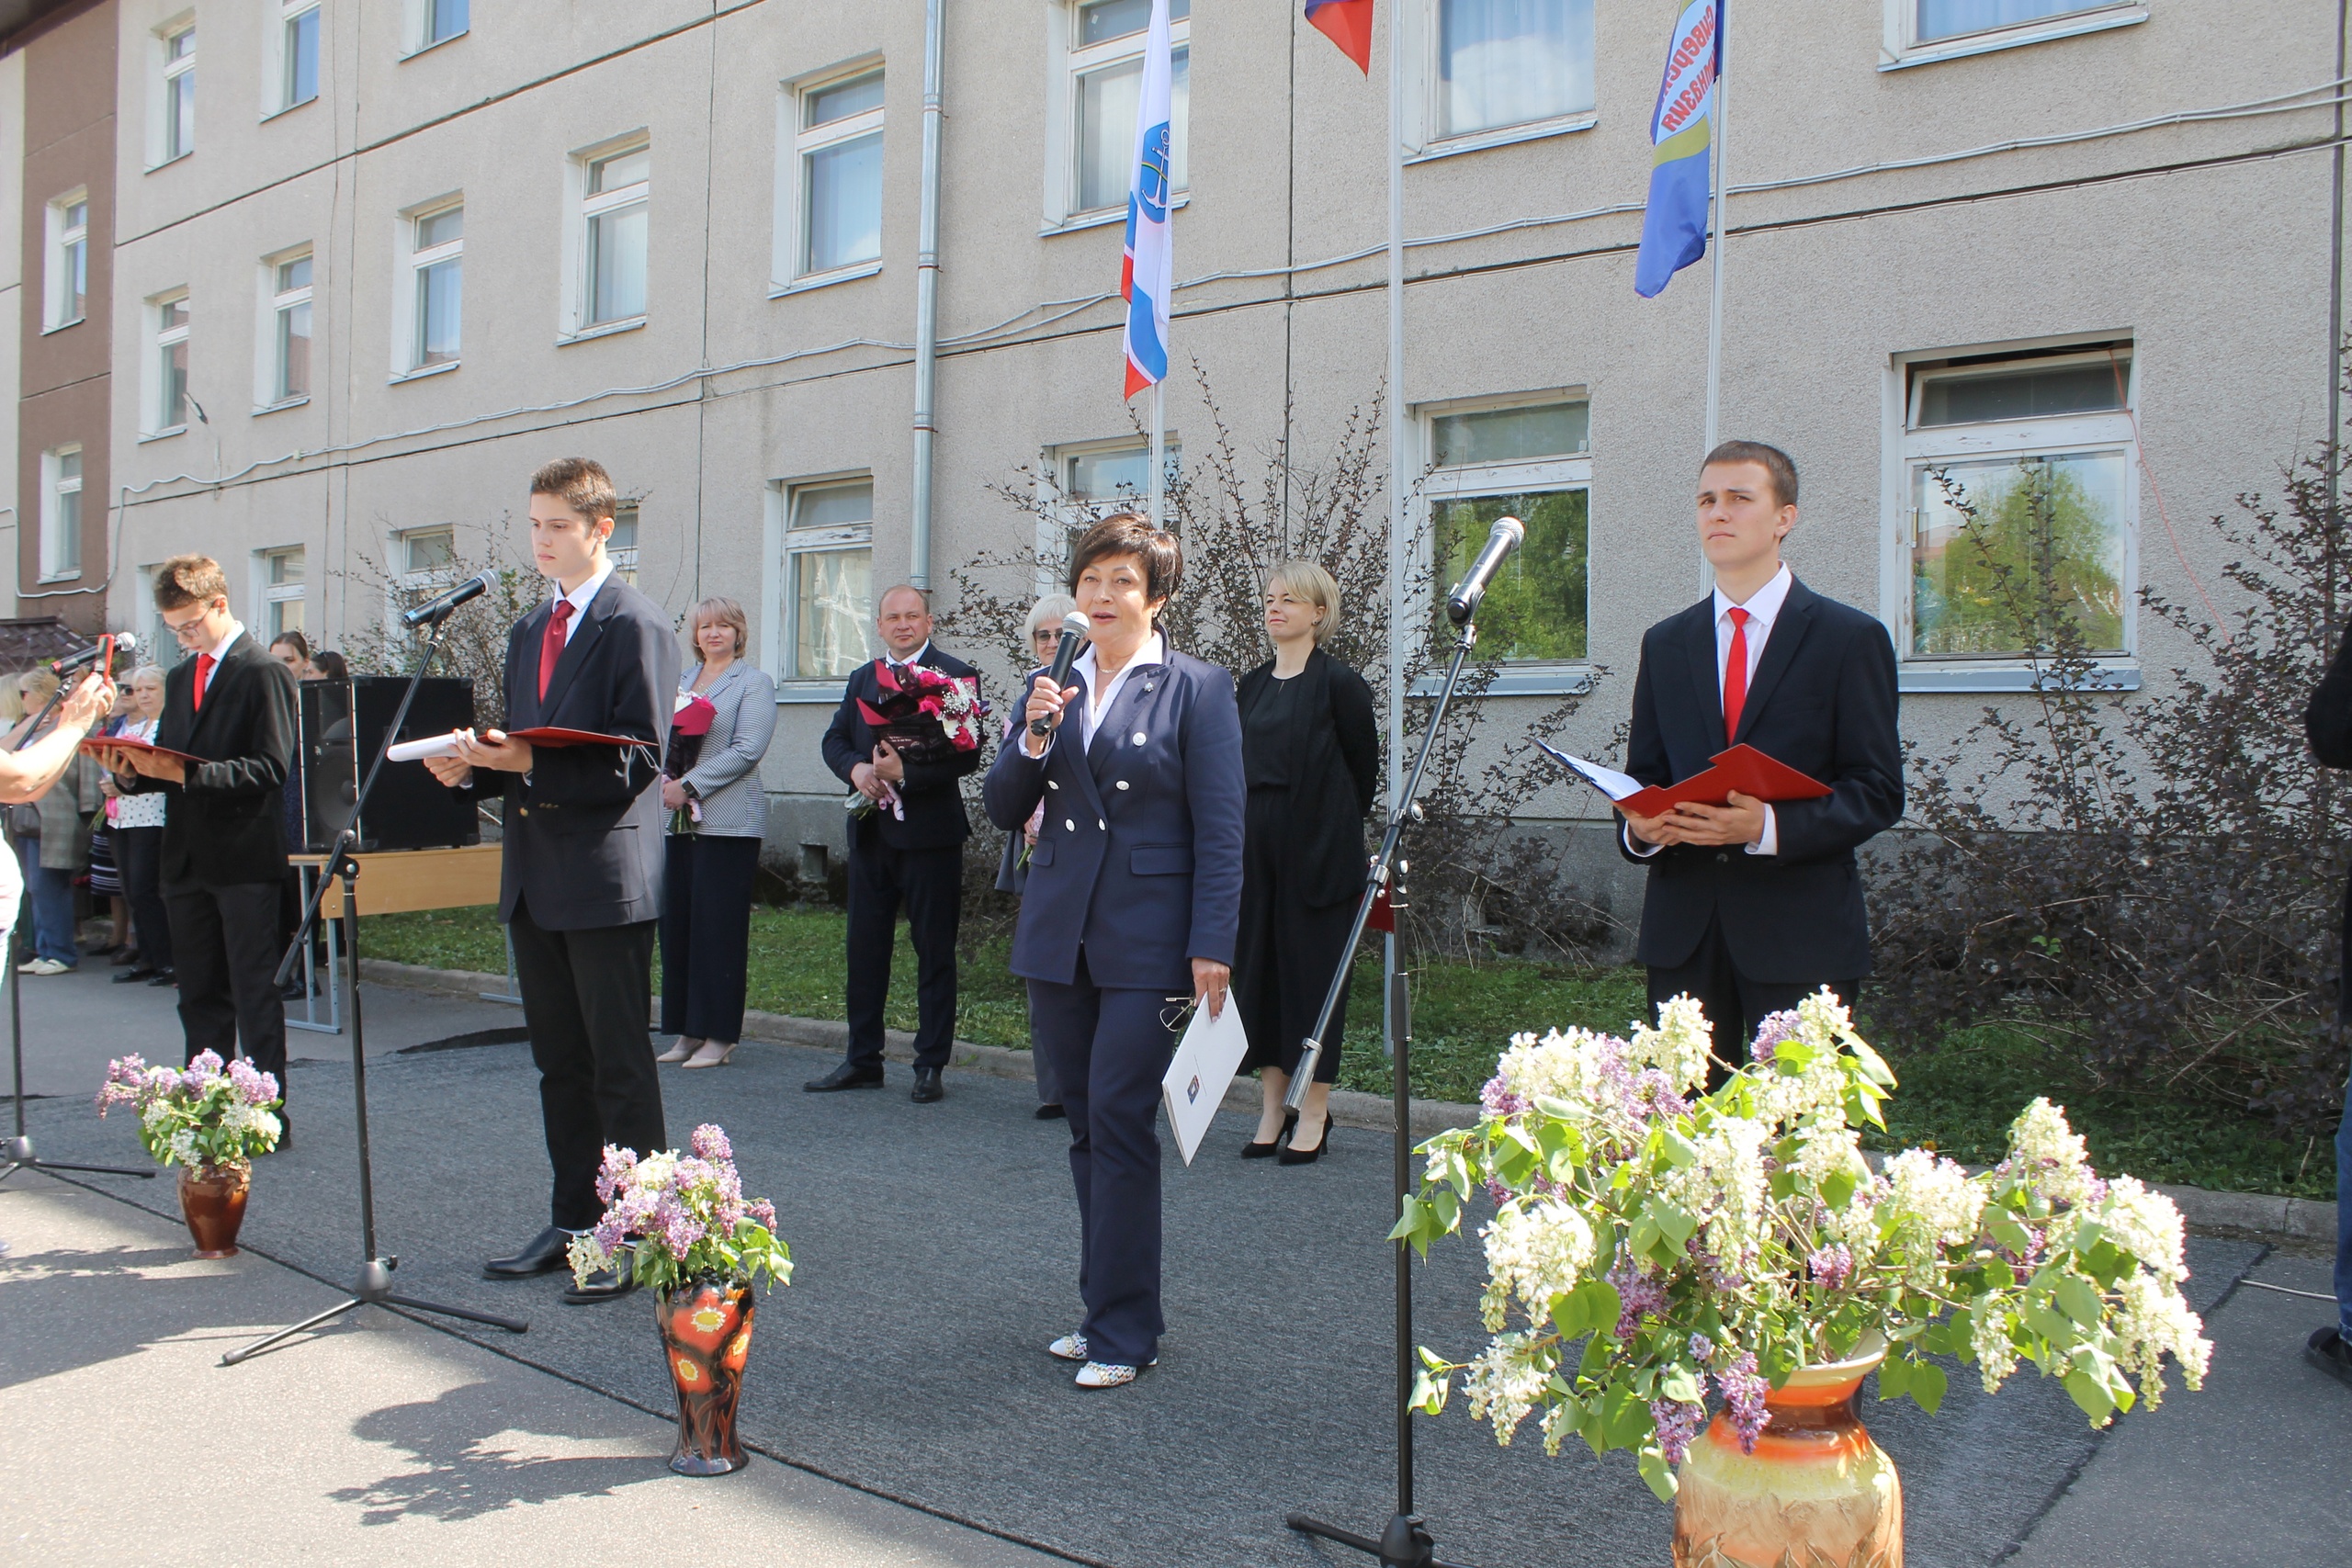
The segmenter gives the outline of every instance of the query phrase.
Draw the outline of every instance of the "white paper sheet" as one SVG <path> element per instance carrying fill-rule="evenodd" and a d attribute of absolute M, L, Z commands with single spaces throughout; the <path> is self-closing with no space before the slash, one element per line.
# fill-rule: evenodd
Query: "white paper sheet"
<path fill-rule="evenodd" d="M 1248 1042 L 1233 997 L 1228 990 L 1221 1016 L 1213 1019 L 1205 1004 L 1196 1006 L 1163 1079 L 1163 1099 L 1185 1163 L 1190 1165 L 1248 1051 Z"/>
<path fill-rule="evenodd" d="M 388 760 L 395 761 L 414 761 L 430 758 L 451 757 L 458 755 L 457 742 L 451 734 L 443 735 L 391 745 L 386 753 Z"/>
<path fill-rule="evenodd" d="M 1546 753 L 1574 772 L 1613 801 L 1622 800 L 1640 791 L 1645 786 L 1632 776 L 1567 753 L 1537 738 L 1534 743 Z"/>

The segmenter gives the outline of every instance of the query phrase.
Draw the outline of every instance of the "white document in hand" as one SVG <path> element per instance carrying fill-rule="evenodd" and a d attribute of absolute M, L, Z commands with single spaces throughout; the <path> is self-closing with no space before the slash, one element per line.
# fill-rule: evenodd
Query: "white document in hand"
<path fill-rule="evenodd" d="M 1540 739 L 1533 741 L 1540 749 L 1600 791 L 1612 801 L 1623 800 L 1645 787 L 1639 781 L 1627 774 L 1563 751 Z"/>
<path fill-rule="evenodd" d="M 1248 1051 L 1248 1042 L 1233 997 L 1228 990 L 1221 1016 L 1212 1018 L 1205 1003 L 1196 1006 L 1163 1079 L 1163 1099 L 1185 1163 L 1190 1165 Z"/>
<path fill-rule="evenodd" d="M 453 734 L 443 735 L 399 743 L 389 747 L 386 752 L 387 759 L 393 761 L 421 761 L 429 758 L 455 757 L 458 753 L 457 743 Z"/>

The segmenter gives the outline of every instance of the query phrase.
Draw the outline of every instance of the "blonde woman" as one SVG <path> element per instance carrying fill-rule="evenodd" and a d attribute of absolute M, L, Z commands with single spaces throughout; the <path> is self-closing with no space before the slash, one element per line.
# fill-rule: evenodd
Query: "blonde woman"
<path fill-rule="evenodd" d="M 11 825 L 31 914 L 31 955 L 18 964 L 18 973 L 49 977 L 78 968 L 81 953 L 74 928 L 73 883 L 87 852 L 87 831 L 83 823 L 85 795 L 94 809 L 96 799 L 96 772 L 75 760 L 35 804 L 12 816 Z M 59 676 L 45 668 L 21 675 L 17 686 L 26 713 L 38 714 L 60 688 Z"/>
<path fill-rule="evenodd" d="M 1379 737 L 1370 689 L 1357 671 L 1321 651 L 1341 619 L 1340 592 L 1330 573 L 1316 563 L 1292 559 L 1268 574 L 1263 617 L 1274 657 L 1241 677 L 1238 690 L 1248 793 L 1243 880 L 1233 990 L 1250 1048 L 1243 1068 L 1261 1071 L 1261 1122 L 1242 1156 L 1304 1165 L 1319 1157 L 1328 1137 L 1328 1096 L 1337 1073 L 1345 1022 L 1345 995 L 1330 1023 L 1313 1082 L 1295 1121 L 1283 1111 L 1292 1073 L 1345 950 L 1368 859 L 1363 825 L 1379 790 Z"/>

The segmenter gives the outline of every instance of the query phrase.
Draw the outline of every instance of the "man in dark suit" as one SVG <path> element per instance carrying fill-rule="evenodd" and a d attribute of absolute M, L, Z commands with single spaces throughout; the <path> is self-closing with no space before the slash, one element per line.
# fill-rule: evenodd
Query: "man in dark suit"
<path fill-rule="evenodd" d="M 458 732 L 458 755 L 427 762 L 445 785 L 504 800 L 500 919 L 508 924 L 540 1089 L 545 1135 L 553 1172 L 550 1224 L 522 1250 L 485 1265 L 491 1278 L 526 1277 L 562 1268 L 571 1236 L 593 1226 L 603 1213 L 594 1185 L 606 1144 L 649 1154 L 669 1146 L 650 1037 L 650 977 L 662 869 L 662 814 L 655 784 L 679 672 L 679 649 L 667 615 L 614 574 L 605 548 L 618 499 L 608 475 L 593 460 L 560 459 L 534 475 L 530 510 L 533 558 L 558 592 L 511 631 L 503 677 L 509 730 L 552 727 L 625 737 L 639 745 L 536 746 L 497 730 Z M 575 1304 L 616 1298 L 634 1287 L 607 1270 L 565 1292 Z"/>
<path fill-rule="evenodd" d="M 1876 618 L 1809 591 L 1781 560 L 1781 543 L 1798 519 L 1796 468 L 1784 452 L 1758 442 L 1721 444 L 1702 465 L 1697 507 L 1701 544 L 1718 582 L 1711 597 L 1648 629 L 1642 643 L 1626 772 L 1647 785 L 1666 785 L 1705 771 L 1714 754 L 1745 743 L 1831 787 L 1826 798 L 1768 803 L 1735 792 L 1722 807 L 1685 804 L 1655 818 L 1625 817 L 1620 848 L 1650 868 L 1637 952 L 1647 969 L 1651 1009 L 1686 992 L 1705 1007 L 1718 1057 L 1736 1066 L 1758 1021 L 1826 985 L 1850 1005 L 1871 964 L 1857 847 L 1900 819 L 1904 804 L 1894 647 Z"/>
<path fill-rule="evenodd" d="M 956 940 L 960 916 L 963 846 L 971 832 L 958 782 L 981 761 L 978 747 L 938 762 L 906 762 L 863 716 L 858 705 L 880 703 L 882 669 L 921 665 L 956 678 L 975 678 L 975 669 L 932 645 L 933 619 L 923 591 L 904 583 L 887 590 L 877 606 L 876 624 L 886 656 L 852 672 L 842 702 L 821 741 L 822 757 L 833 772 L 873 804 L 848 825 L 847 1056 L 841 1067 L 803 1086 L 810 1093 L 879 1087 L 883 1084 L 884 1016 L 899 907 L 903 899 L 918 963 L 918 1014 L 912 1100 L 927 1103 L 944 1098 L 940 1077 L 950 1055 L 956 1013 Z"/>
<path fill-rule="evenodd" d="M 279 806 L 297 739 L 297 685 L 288 671 L 231 615 L 223 570 L 209 557 L 184 554 L 155 569 L 153 590 L 162 620 L 189 654 L 168 671 L 155 745 L 202 760 L 192 765 L 161 751 L 116 750 L 108 758 L 123 794 L 160 790 L 167 795 L 158 878 L 171 933 L 187 1056 L 209 1049 L 225 1058 L 243 1053 L 287 1090 L 285 1014 L 275 975 L 283 949 L 278 904 L 288 861 Z"/>

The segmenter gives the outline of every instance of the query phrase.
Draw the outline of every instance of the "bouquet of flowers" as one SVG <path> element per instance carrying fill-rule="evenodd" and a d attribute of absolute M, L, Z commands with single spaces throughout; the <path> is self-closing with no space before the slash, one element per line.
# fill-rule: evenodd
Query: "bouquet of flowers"
<path fill-rule="evenodd" d="M 745 1199 L 729 1140 L 718 1124 L 703 1124 L 695 1129 L 687 1156 L 672 1150 L 639 1157 L 630 1149 L 606 1145 L 595 1189 L 606 1211 L 594 1229 L 573 1239 L 568 1254 L 577 1280 L 606 1268 L 662 1292 L 705 1277 L 749 1285 L 789 1283 L 792 1268 L 788 1247 L 773 1234 L 776 1211 L 767 1200 Z"/>
<path fill-rule="evenodd" d="M 2025 1359 L 2059 1379 L 2096 1427 L 2139 1401 L 2160 1404 L 2167 1354 L 2190 1389 L 2199 1388 L 2212 1349 L 2183 1298 L 2183 1222 L 2172 1202 L 2127 1176 L 2100 1179 L 2058 1108 L 2038 1099 L 2015 1120 L 2007 1159 L 1979 1175 L 1920 1148 L 1895 1154 L 1875 1173 L 1861 1153 L 1857 1123 L 1879 1125 L 1894 1077 L 1827 990 L 1762 1021 L 1748 1062 L 1714 1093 L 1693 1098 L 1706 1077 L 1710 1035 L 1697 1002 L 1680 997 L 1627 1040 L 1582 1031 L 1517 1036 L 1485 1091 L 1481 1123 L 1429 1140 L 1424 1184 L 1392 1234 L 1420 1247 L 1458 1228 L 1472 1191 L 1483 1188 L 1498 1207 L 1484 1232 L 1488 1277 L 1482 1307 L 1492 1342 L 1467 1364 L 1422 1352 L 1419 1406 L 1434 1415 L 1463 1371 L 1472 1413 L 1507 1443 L 1522 1420 L 1536 1415 L 1549 1451 L 1577 1434 L 1598 1453 L 1629 1448 L 1660 1499 L 1675 1495 L 1677 1465 L 1705 1423 L 1711 1384 L 1749 1452 L 1767 1420 L 1763 1396 L 1797 1369 L 1886 1349 L 1879 1393 L 1936 1409 L 1947 1386 L 1934 1352 L 1975 1364 L 1989 1393 Z"/>
<path fill-rule="evenodd" d="M 895 673 L 888 660 L 876 660 L 879 703 L 859 702 L 861 715 L 908 763 L 925 764 L 949 761 L 955 753 L 978 750 L 986 709 L 976 677 L 954 677 L 925 666 L 900 666 Z"/>
<path fill-rule="evenodd" d="M 676 699 L 662 766 L 663 778 L 673 781 L 681 779 L 697 764 L 702 746 L 716 717 L 716 708 L 707 696 L 681 691 Z M 672 832 L 690 832 L 702 819 L 700 801 L 689 798 L 685 806 L 673 812 L 670 827 Z"/>
<path fill-rule="evenodd" d="M 277 1081 L 241 1057 L 226 1064 L 209 1049 L 198 1055 L 184 1071 L 148 1064 L 136 1053 L 109 1062 L 96 1104 L 101 1117 L 116 1106 L 133 1106 L 139 1111 L 141 1142 L 158 1163 L 191 1168 L 249 1168 L 252 1156 L 275 1149 L 283 1127 L 274 1111 L 280 1104 Z"/>

